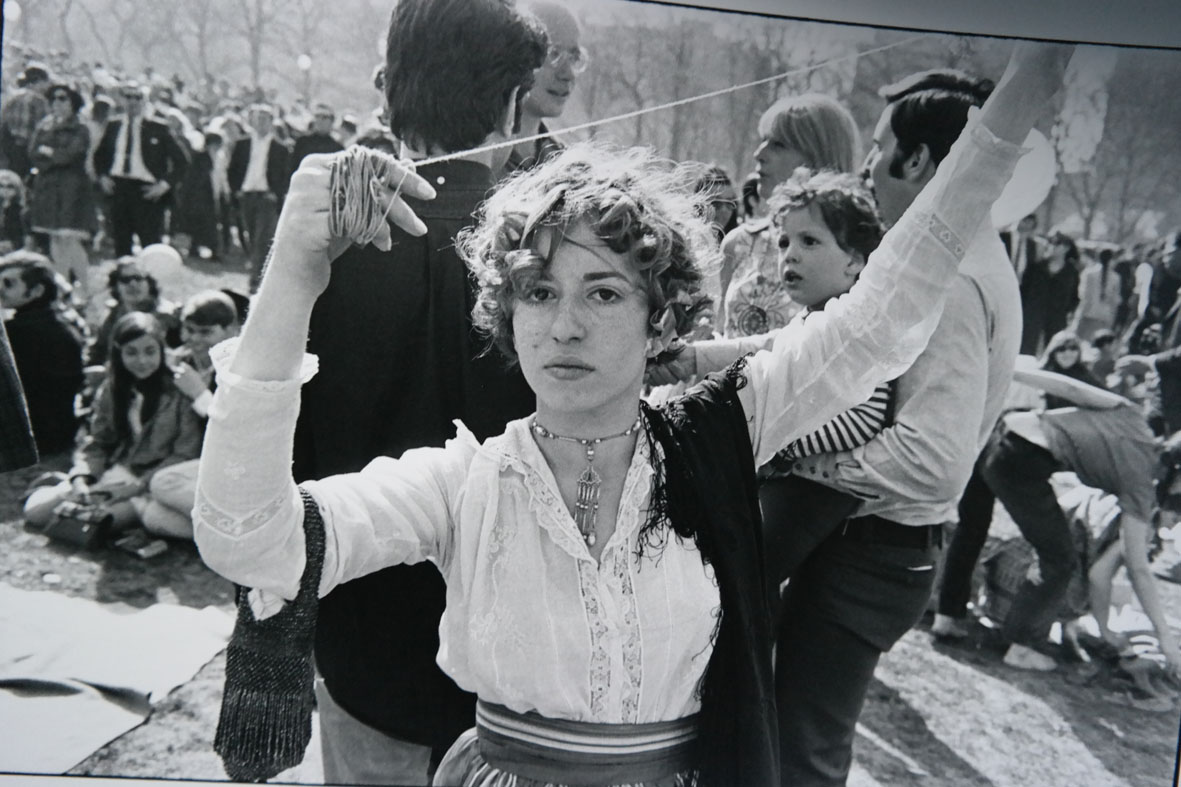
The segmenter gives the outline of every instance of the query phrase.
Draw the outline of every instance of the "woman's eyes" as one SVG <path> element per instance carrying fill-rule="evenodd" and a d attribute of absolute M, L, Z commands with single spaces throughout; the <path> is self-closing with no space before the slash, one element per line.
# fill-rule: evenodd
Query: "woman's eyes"
<path fill-rule="evenodd" d="M 553 288 L 542 286 L 537 286 L 530 289 L 523 294 L 522 300 L 527 303 L 539 304 L 553 302 L 559 297 Z M 624 298 L 624 294 L 615 289 L 607 287 L 596 287 L 588 292 L 586 297 L 591 301 L 602 304 L 611 304 L 620 302 Z"/>
<path fill-rule="evenodd" d="M 597 288 L 590 293 L 591 298 L 602 303 L 614 303 L 619 301 L 623 297 L 621 293 L 609 288 Z"/>
<path fill-rule="evenodd" d="M 550 300 L 553 296 L 552 290 L 543 287 L 533 287 L 524 294 L 524 301 L 532 303 L 540 303 Z"/>

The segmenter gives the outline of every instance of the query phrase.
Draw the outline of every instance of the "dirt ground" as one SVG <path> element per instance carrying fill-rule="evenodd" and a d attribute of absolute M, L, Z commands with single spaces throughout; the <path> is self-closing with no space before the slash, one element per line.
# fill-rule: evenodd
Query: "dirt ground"
<path fill-rule="evenodd" d="M 1131 681 L 1112 664 L 1096 659 L 1089 664 L 1068 661 L 1053 674 L 1020 672 L 1002 665 L 999 645 L 990 631 L 979 627 L 967 643 L 950 645 L 935 642 L 924 624 L 906 636 L 882 661 L 869 695 L 856 742 L 852 787 L 941 785 L 1071 787 L 1163 785 L 1174 781 L 1180 717 L 1176 700 L 1154 710 L 1145 708 Z M 141 608 L 160 602 L 199 608 L 213 605 L 232 613 L 232 587 L 203 567 L 193 545 L 173 542 L 164 554 L 145 560 L 108 548 L 87 552 L 48 543 L 45 537 L 23 527 L 17 499 L 30 479 L 47 469 L 64 469 L 69 457 L 56 456 L 35 468 L 0 475 L 0 582 L 25 590 L 46 590 L 102 602 L 121 602 Z M 68 772 L 72 775 L 221 780 L 226 778 L 212 746 L 224 673 L 224 653 L 156 705 L 146 722 L 99 749 Z M 244 276 L 211 268 L 165 288 L 177 298 L 215 281 L 220 286 L 241 286 Z M 313 745 L 304 764 L 276 781 L 320 781 L 317 746 Z M 1173 625 L 1181 629 L 1181 585 L 1161 580 L 1160 588 Z M 1170 547 L 1159 567 L 1180 559 Z M 1002 515 L 996 529 L 1005 531 Z"/>

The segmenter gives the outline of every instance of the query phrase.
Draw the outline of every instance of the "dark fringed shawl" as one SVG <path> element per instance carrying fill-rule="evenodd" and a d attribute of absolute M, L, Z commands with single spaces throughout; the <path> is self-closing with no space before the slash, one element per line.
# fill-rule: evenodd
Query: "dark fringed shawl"
<path fill-rule="evenodd" d="M 754 459 L 745 414 L 736 392 L 745 384 L 745 359 L 695 386 L 684 395 L 659 408 L 644 407 L 650 437 L 659 446 L 664 461 L 656 464 L 652 515 L 641 543 L 652 547 L 659 518 L 678 536 L 693 541 L 716 573 L 723 615 L 715 635 L 714 651 L 701 684 L 702 715 L 698 761 L 700 787 L 730 786 L 775 787 L 779 784 L 776 718 L 772 674 L 770 619 L 764 587 L 763 548 Z"/>
<path fill-rule="evenodd" d="M 318 507 L 310 493 L 300 488 L 304 509 L 304 528 L 307 560 L 296 599 L 265 620 L 256 620 L 248 600 L 248 587 L 236 587 L 237 619 L 227 651 L 225 685 L 214 746 L 231 781 L 262 782 L 301 762 L 310 739 L 312 711 L 315 705 L 312 651 L 318 605 L 318 591 L 325 549 L 324 524 Z"/>

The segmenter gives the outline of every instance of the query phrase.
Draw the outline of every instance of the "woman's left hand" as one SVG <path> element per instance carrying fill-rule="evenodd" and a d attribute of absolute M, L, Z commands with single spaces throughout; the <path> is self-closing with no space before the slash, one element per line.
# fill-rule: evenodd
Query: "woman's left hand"
<path fill-rule="evenodd" d="M 327 285 L 330 271 L 329 265 L 354 242 L 354 238 L 333 236 L 328 228 L 333 196 L 331 191 L 333 167 L 346 157 L 359 155 L 348 151 L 331 154 L 313 154 L 305 157 L 293 176 L 277 225 L 271 267 L 309 283 L 318 295 Z M 381 250 L 393 248 L 389 221 L 415 236 L 426 234 L 426 227 L 402 199 L 403 194 L 420 199 L 433 199 L 435 190 L 407 164 L 397 162 L 385 183 L 379 184 L 375 208 L 387 217 L 372 242 Z M 364 195 L 344 193 L 343 199 L 365 199 Z"/>

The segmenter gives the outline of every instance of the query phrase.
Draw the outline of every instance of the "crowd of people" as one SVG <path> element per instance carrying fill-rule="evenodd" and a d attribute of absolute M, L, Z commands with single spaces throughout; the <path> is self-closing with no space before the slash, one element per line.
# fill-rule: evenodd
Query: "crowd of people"
<path fill-rule="evenodd" d="M 1098 647 L 1120 655 L 1129 645 L 1108 623 L 1112 584 L 1121 564 L 1156 631 L 1167 672 L 1181 676 L 1181 655 L 1148 563 L 1181 508 L 1181 233 L 1125 247 L 1039 231 L 1036 214 L 999 233 L 986 216 L 1020 158 L 1019 143 L 1061 85 L 1066 56 L 1052 47 L 1019 47 L 1000 82 L 943 68 L 881 87 L 882 115 L 867 146 L 849 110 L 829 95 L 784 96 L 757 118 L 754 172 L 738 181 L 720 167 L 565 140 L 550 131 L 591 60 L 574 14 L 554 0 L 400 0 L 390 22 L 386 60 L 374 76 L 386 106 L 362 124 L 325 103 L 281 108 L 266 93 L 115 76 L 100 67 L 28 62 L 0 108 L 1 308 L 34 445 L 43 457 L 72 451 L 70 470 L 37 478 L 24 503 L 29 526 L 47 527 L 67 503 L 100 506 L 116 531 L 196 541 L 209 567 L 243 586 L 238 633 L 264 623 L 291 635 L 295 655 L 315 661 L 315 682 L 281 690 L 315 696 L 327 782 L 382 784 L 844 784 L 856 726 L 878 660 L 933 606 L 935 637 L 961 640 L 986 612 L 999 627 L 1010 667 L 1052 671 L 1064 656 L 1049 640 L 1052 623 L 1095 615 Z M 1017 578 L 977 605 L 972 581 L 999 500 L 1031 548 Z M 249 261 L 250 292 L 163 293 L 156 274 L 194 257 L 216 261 L 238 246 Z M 253 781 L 291 764 L 226 729 L 217 742 L 230 776 Z M 268 692 L 265 651 L 258 666 L 226 678 Z M 93 265 L 108 271 L 107 292 L 89 292 Z M 106 314 L 88 325 L 89 300 L 107 298 Z M 361 170 L 385 174 L 358 187 Z"/>

